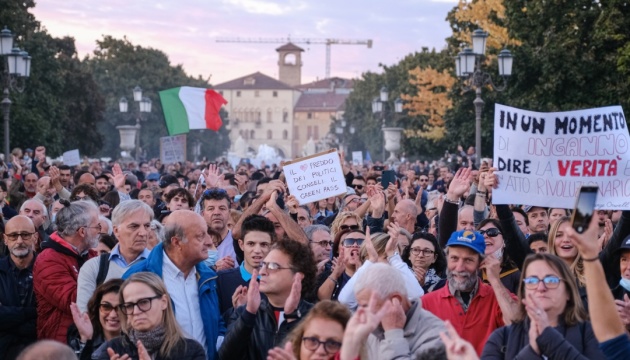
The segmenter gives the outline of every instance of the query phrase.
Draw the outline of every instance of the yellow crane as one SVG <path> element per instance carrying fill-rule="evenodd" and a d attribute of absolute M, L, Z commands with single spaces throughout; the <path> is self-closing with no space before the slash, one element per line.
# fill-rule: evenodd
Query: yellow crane
<path fill-rule="evenodd" d="M 322 44 L 326 45 L 326 62 L 325 77 L 330 79 L 331 67 L 331 45 L 366 45 L 368 49 L 372 48 L 373 42 L 371 39 L 365 40 L 343 39 L 325 38 L 327 39 L 307 38 L 258 38 L 222 37 L 216 39 L 216 42 L 221 43 L 287 43 L 289 42 L 297 44 L 305 44 L 309 45 L 314 44 Z"/>

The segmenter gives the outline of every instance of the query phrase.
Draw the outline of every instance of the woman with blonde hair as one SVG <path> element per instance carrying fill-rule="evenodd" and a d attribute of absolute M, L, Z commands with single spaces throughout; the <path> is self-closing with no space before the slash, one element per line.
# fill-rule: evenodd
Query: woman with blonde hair
<path fill-rule="evenodd" d="M 331 229 L 331 235 L 333 238 L 342 230 L 349 229 L 355 231 L 359 230 L 363 230 L 363 221 L 359 215 L 354 212 L 349 212 L 347 211 L 338 213 L 338 214 L 333 222 L 330 227 Z"/>
<path fill-rule="evenodd" d="M 119 294 L 119 312 L 123 335 L 107 342 L 99 348 L 93 358 L 104 360 L 123 360 L 128 358 L 146 360 L 189 359 L 202 360 L 206 359 L 204 348 L 194 340 L 185 338 L 183 332 L 176 321 L 170 297 L 162 280 L 155 273 L 141 272 L 132 275 L 122 284 Z"/>
<path fill-rule="evenodd" d="M 583 287 L 585 283 L 583 264 L 583 260 L 579 254 L 577 249 L 567 235 L 567 229 L 571 227 L 570 217 L 565 216 L 553 223 L 548 236 L 548 249 L 550 254 L 555 255 L 562 259 L 572 272 L 577 280 L 580 287 Z"/>

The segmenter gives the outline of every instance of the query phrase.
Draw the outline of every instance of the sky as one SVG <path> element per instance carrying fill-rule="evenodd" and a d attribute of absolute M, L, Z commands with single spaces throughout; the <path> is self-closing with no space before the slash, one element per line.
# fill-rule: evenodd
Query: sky
<path fill-rule="evenodd" d="M 457 0 L 270 0 L 66 0 L 39 0 L 32 12 L 50 34 L 57 37 L 73 36 L 81 59 L 94 50 L 98 39 L 105 35 L 121 38 L 125 36 L 135 45 L 158 49 L 166 53 L 173 65 L 181 64 L 188 75 L 209 78 L 214 85 L 259 71 L 275 78 L 278 74 L 276 49 L 282 43 L 218 43 L 217 38 L 323 39 L 373 40 L 373 47 L 369 50 L 366 45 L 331 45 L 331 75 L 348 78 L 357 78 L 367 71 L 380 72 L 379 63 L 393 65 L 407 55 L 426 47 L 439 50 L 445 47 L 445 38 L 452 34 L 445 16 L 457 4 Z M 296 44 L 306 50 L 302 55 L 302 83 L 312 82 L 325 77 L 325 44 Z"/>

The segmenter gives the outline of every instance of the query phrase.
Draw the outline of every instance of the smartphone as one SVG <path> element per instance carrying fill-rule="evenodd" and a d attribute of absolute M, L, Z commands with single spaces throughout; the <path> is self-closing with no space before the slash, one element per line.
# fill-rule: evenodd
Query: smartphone
<path fill-rule="evenodd" d="M 591 221 L 595 208 L 597 198 L 598 186 L 581 186 L 576 202 L 575 209 L 572 216 L 572 227 L 580 234 L 585 232 Z"/>
<path fill-rule="evenodd" d="M 390 183 L 394 183 L 396 182 L 396 178 L 395 171 L 391 170 L 384 170 L 382 173 L 381 180 L 381 184 L 385 190 L 386 190 Z"/>

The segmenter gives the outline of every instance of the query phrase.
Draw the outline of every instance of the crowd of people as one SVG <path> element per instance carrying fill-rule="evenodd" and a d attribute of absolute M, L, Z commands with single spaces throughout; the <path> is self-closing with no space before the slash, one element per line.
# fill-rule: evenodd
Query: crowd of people
<path fill-rule="evenodd" d="M 33 150 L 15 149 L 0 165 L 0 206 L 2 210 L 0 253 L 0 359 L 265 359 L 269 360 L 320 359 L 624 359 L 630 348 L 630 212 L 598 210 L 586 232 L 579 234 L 571 227 L 570 210 L 525 204 L 492 204 L 492 192 L 499 184 L 490 160 L 484 158 L 480 169 L 474 169 L 474 151 L 463 152 L 431 163 L 419 161 L 393 165 L 349 163 L 339 154 L 346 183 L 345 193 L 302 205 L 288 189 L 281 164 L 254 166 L 244 160 L 234 168 L 227 161 L 163 164 L 157 159 L 138 163 L 89 161 L 74 167 L 47 161 L 43 145 Z M 394 170 L 395 182 L 383 184 L 383 172 Z"/>

